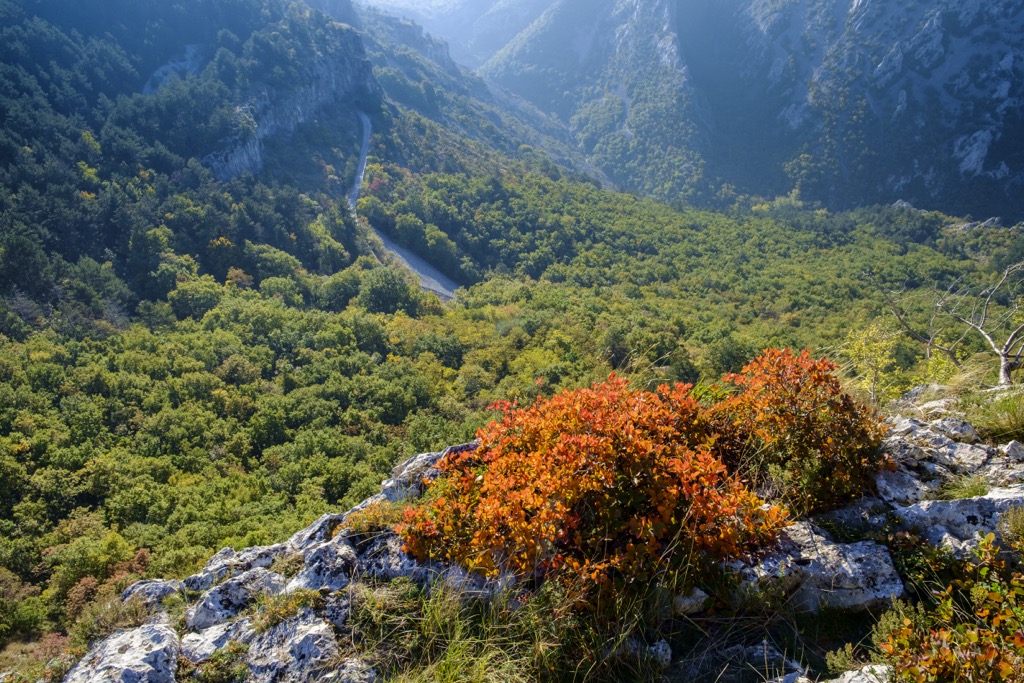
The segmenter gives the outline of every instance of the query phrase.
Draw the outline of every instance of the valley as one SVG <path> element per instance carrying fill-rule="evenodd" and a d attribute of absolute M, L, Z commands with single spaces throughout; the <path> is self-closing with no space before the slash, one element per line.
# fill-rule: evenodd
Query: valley
<path fill-rule="evenodd" d="M 0 682 L 177 681 L 590 681 L 761 680 L 872 683 L 879 666 L 899 682 L 917 665 L 948 673 L 958 665 L 927 656 L 930 628 L 963 632 L 961 660 L 1000 673 L 1024 654 L 1013 636 L 1020 577 L 991 548 L 1019 554 L 1020 536 L 1009 527 L 1021 495 L 1019 360 L 1024 163 L 1020 135 L 1024 7 L 1019 1 L 878 3 L 872 0 L 385 0 L 352 4 L 349 0 L 0 0 L 0 508 Z M 745 600 L 736 586 L 776 561 L 798 569 Z M 1006 597 L 976 622 L 959 619 L 981 590 Z M 966 511 L 984 523 L 921 521 L 927 511 Z M 833 578 L 864 600 L 831 605 Z M 869 555 L 885 559 L 859 574 L 843 573 Z M 977 642 L 1002 643 L 995 657 L 978 656 Z M 1004 373 L 992 346 L 1008 346 Z"/>

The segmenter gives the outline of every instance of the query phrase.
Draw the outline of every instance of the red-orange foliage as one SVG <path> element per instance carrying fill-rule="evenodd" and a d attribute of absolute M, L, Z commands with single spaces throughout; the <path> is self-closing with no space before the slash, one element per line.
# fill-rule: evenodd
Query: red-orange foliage
<path fill-rule="evenodd" d="M 480 449 L 447 457 L 440 465 L 443 474 L 428 504 L 406 510 L 405 521 L 399 528 L 409 552 L 420 559 L 446 559 L 490 575 L 500 571 L 536 576 L 552 575 L 597 590 L 646 585 L 657 572 L 700 555 L 717 559 L 737 555 L 771 538 L 786 521 L 783 511 L 763 506 L 761 500 L 741 484 L 711 452 L 711 440 L 698 404 L 689 394 L 689 385 L 662 386 L 655 393 L 629 388 L 625 380 L 613 377 L 588 389 L 566 391 L 522 409 L 503 403 L 504 417 L 479 431 Z"/>
<path fill-rule="evenodd" d="M 855 402 L 842 388 L 835 372 L 837 366 L 828 360 L 814 360 L 806 350 L 796 356 L 789 350 L 767 349 L 738 374 L 728 375 L 723 379 L 741 390 L 710 409 L 709 416 L 719 436 L 715 450 L 734 471 L 739 470 L 760 487 L 771 481 L 792 508 L 800 512 L 827 509 L 842 504 L 861 492 L 883 461 L 879 446 L 885 430 L 879 418 L 869 409 Z"/>

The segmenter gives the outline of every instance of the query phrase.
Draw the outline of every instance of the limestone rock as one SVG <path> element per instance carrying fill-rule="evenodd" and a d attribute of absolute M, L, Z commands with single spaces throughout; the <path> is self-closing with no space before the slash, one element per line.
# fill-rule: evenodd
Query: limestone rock
<path fill-rule="evenodd" d="M 838 678 L 830 681 L 827 683 L 888 683 L 890 679 L 891 671 L 890 667 L 882 665 L 870 665 L 859 671 L 855 671 L 847 672 Z"/>
<path fill-rule="evenodd" d="M 927 417 L 933 417 L 948 414 L 955 406 L 957 402 L 953 399 L 941 399 L 927 402 L 917 407 L 917 410 L 923 415 Z"/>
<path fill-rule="evenodd" d="M 1014 440 L 1000 447 L 1000 451 L 1008 458 L 1015 463 L 1024 463 L 1024 444 Z"/>
<path fill-rule="evenodd" d="M 305 555 L 305 567 L 288 583 L 288 590 L 302 589 L 337 591 L 346 588 L 357 565 L 358 559 L 355 549 L 349 544 L 342 534 L 334 538 L 309 548 Z"/>
<path fill-rule="evenodd" d="M 333 625 L 336 629 L 340 631 L 346 628 L 351 612 L 351 602 L 350 597 L 347 592 L 342 591 L 333 593 L 326 597 L 324 607 L 322 613 L 323 617 Z"/>
<path fill-rule="evenodd" d="M 325 514 L 308 527 L 296 533 L 287 541 L 286 545 L 300 551 L 303 551 L 314 545 L 330 540 L 337 529 L 342 523 L 347 513 L 343 514 L 335 513 L 331 514 Z"/>
<path fill-rule="evenodd" d="M 765 558 L 758 564 L 742 571 L 749 588 L 767 580 L 777 582 L 778 587 L 790 596 L 797 607 L 814 612 L 823 607 L 852 610 L 863 610 L 882 606 L 903 595 L 904 587 L 886 548 L 870 541 L 848 544 L 833 543 L 821 530 L 806 522 L 798 522 L 781 532 L 777 551 Z"/>
<path fill-rule="evenodd" d="M 387 533 L 379 536 L 370 543 L 368 547 L 358 558 L 358 571 L 361 576 L 383 581 L 388 581 L 398 578 L 409 578 L 418 582 L 424 582 L 428 575 L 428 569 L 419 563 L 402 550 L 402 542 L 395 533 Z"/>
<path fill-rule="evenodd" d="M 245 643 L 251 642 L 255 634 L 251 621 L 247 618 L 232 622 L 215 625 L 197 633 L 188 633 L 181 640 L 180 648 L 181 654 L 193 663 L 198 663 L 212 656 L 217 650 L 226 646 L 229 642 L 234 641 Z"/>
<path fill-rule="evenodd" d="M 673 603 L 673 610 L 676 615 L 691 615 L 699 612 L 703 609 L 709 598 L 708 594 L 696 587 L 689 595 L 679 595 L 674 598 Z"/>
<path fill-rule="evenodd" d="M 200 572 L 185 579 L 183 583 L 189 590 L 198 591 L 203 591 L 226 579 L 237 576 L 253 568 L 266 568 L 271 566 L 275 560 L 289 552 L 291 547 L 286 544 L 277 544 L 270 546 L 255 546 L 236 553 L 232 548 L 224 548 L 212 557 Z"/>
<path fill-rule="evenodd" d="M 665 640 L 661 640 L 647 647 L 645 653 L 646 657 L 657 664 L 662 671 L 668 669 L 671 664 L 672 658 L 672 651 L 670 646 Z"/>
<path fill-rule="evenodd" d="M 142 580 L 130 586 L 121 593 L 121 600 L 125 602 L 134 598 L 140 600 L 150 608 L 159 607 L 162 601 L 171 595 L 184 593 L 184 586 L 181 581 L 171 580 Z"/>
<path fill-rule="evenodd" d="M 340 651 L 331 626 L 317 616 L 312 610 L 306 610 L 256 636 L 250 644 L 247 661 L 250 671 L 248 683 L 305 683 L 315 681 L 348 681 L 352 683 L 375 680 L 372 670 L 347 663 L 337 668 Z"/>
<path fill-rule="evenodd" d="M 1024 505 L 1024 486 L 1018 485 L 1013 487 L 992 489 L 987 495 L 981 497 L 944 501 L 925 501 L 895 510 L 894 514 L 907 526 L 919 529 L 924 538 L 935 545 L 948 547 L 959 555 L 968 554 L 975 546 L 979 535 L 997 531 L 998 518 L 1001 513 L 1012 507 Z"/>
<path fill-rule="evenodd" d="M 276 595 L 285 589 L 285 581 L 283 577 L 264 568 L 255 568 L 210 590 L 192 607 L 186 613 L 186 627 L 192 631 L 200 631 L 229 620 L 255 601 L 259 595 Z"/>
<path fill-rule="evenodd" d="M 1003 488 L 1024 483 L 1024 463 L 1018 462 L 1006 457 L 997 457 L 989 460 L 984 467 L 978 471 L 992 485 Z"/>
<path fill-rule="evenodd" d="M 394 469 L 390 478 L 383 482 L 381 495 L 389 502 L 399 502 L 420 496 L 423 491 L 423 479 L 435 479 L 439 473 L 435 466 L 443 456 L 443 452 L 421 454 L 401 464 Z"/>
<path fill-rule="evenodd" d="M 173 629 L 163 624 L 151 624 L 114 634 L 93 648 L 65 677 L 64 683 L 174 683 L 179 649 L 179 640 Z"/>
<path fill-rule="evenodd" d="M 342 662 L 340 666 L 335 670 L 324 676 L 322 680 L 326 682 L 341 683 L 375 683 L 378 679 L 375 671 L 363 661 L 356 658 L 351 658 Z"/>
<path fill-rule="evenodd" d="M 938 483 L 926 483 L 904 466 L 900 464 L 895 471 L 884 470 L 875 475 L 875 482 L 878 495 L 882 500 L 895 505 L 910 505 L 933 496 L 939 491 Z"/>
<path fill-rule="evenodd" d="M 956 441 L 971 444 L 980 442 L 980 438 L 975 428 L 963 419 L 949 417 L 931 423 L 930 428 Z"/>
<path fill-rule="evenodd" d="M 912 436 L 916 434 L 920 431 L 926 429 L 927 425 L 925 422 L 911 417 L 901 417 L 896 420 L 890 430 L 890 435 L 900 437 Z"/>
<path fill-rule="evenodd" d="M 815 683 L 800 672 L 794 672 L 771 679 L 766 683 Z"/>
<path fill-rule="evenodd" d="M 390 479 L 383 482 L 381 496 L 389 502 L 399 502 L 418 497 L 424 493 L 424 481 L 433 481 L 440 473 L 436 466 L 439 461 L 449 455 L 475 450 L 479 447 L 479 443 L 472 442 L 465 444 L 450 447 L 439 453 L 426 453 L 415 456 L 396 467 L 393 471 Z"/>

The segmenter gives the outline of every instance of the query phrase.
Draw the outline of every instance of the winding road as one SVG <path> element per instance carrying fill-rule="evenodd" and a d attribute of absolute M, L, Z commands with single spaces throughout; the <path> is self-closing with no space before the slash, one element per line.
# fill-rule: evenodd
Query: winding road
<path fill-rule="evenodd" d="M 459 285 L 412 251 L 399 245 L 371 224 L 371 229 L 381 242 L 385 250 L 417 276 L 423 289 L 433 292 L 444 301 L 452 300 Z M 355 212 L 364 178 L 372 133 L 372 125 L 368 116 L 362 112 L 357 112 L 363 129 L 362 147 L 354 185 L 348 196 L 348 202 L 353 212 Z"/>

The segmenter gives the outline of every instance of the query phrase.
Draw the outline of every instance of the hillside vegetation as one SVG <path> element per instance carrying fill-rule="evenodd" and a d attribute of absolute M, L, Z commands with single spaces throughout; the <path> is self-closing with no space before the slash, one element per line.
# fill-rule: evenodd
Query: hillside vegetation
<path fill-rule="evenodd" d="M 429 40 L 413 30 L 416 49 L 399 43 L 408 26 L 366 13 L 362 32 L 297 2 L 242 0 L 18 3 L 0 0 L 0 155 L 13 161 L 0 167 L 0 643 L 22 671 L 33 672 L 54 648 L 84 648 L 109 630 L 108 608 L 122 588 L 137 577 L 186 577 L 219 549 L 278 542 L 327 511 L 344 510 L 375 492 L 397 461 L 468 440 L 495 417 L 494 401 L 552 401 L 563 390 L 590 386 L 618 373 L 617 391 L 655 391 L 660 383 L 712 381 L 742 368 L 765 347 L 807 348 L 861 365 L 843 346 L 888 307 L 883 291 L 900 290 L 907 321 L 927 328 L 933 317 L 932 293 L 956 282 L 981 288 L 1024 254 L 1020 233 L 901 206 L 879 206 L 834 213 L 802 202 L 796 193 L 769 201 L 741 199 L 719 213 L 608 191 L 567 146 L 543 150 L 559 133 L 522 103 L 506 112 L 481 82 L 453 67 L 440 71 Z M 449 305 L 421 291 L 378 249 L 367 224 L 391 235 L 466 286 Z M 883 369 L 906 383 L 935 379 L 934 367 L 916 341 L 895 341 Z M 370 114 L 375 133 L 357 218 L 344 203 L 359 160 L 358 111 Z M 279 112 L 263 102 L 305 102 L 302 120 L 267 128 Z M 164 82 L 151 75 L 191 53 L 195 63 Z M 986 350 L 980 338 L 967 337 L 960 358 Z M 754 500 L 731 489 L 722 505 Z M 935 331 L 955 339 L 958 329 L 947 321 Z M 994 307 L 1006 311 L 1014 300 L 1001 292 Z"/>

